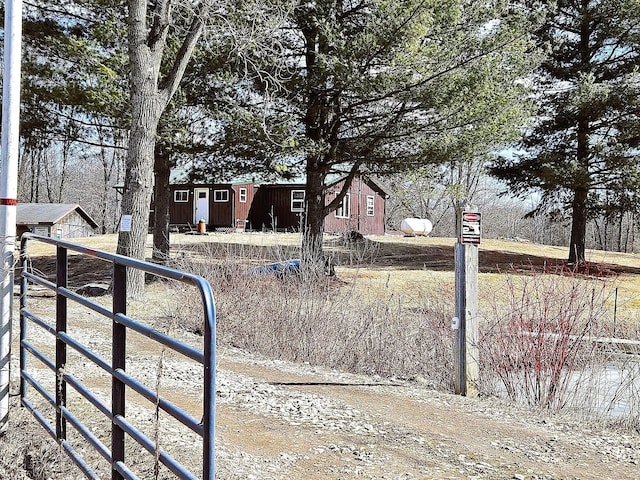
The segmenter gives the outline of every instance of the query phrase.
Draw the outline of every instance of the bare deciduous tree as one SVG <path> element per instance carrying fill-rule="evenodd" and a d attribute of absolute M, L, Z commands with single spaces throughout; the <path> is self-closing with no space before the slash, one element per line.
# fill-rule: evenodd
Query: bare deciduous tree
<path fill-rule="evenodd" d="M 177 21 L 174 11 L 175 4 L 170 0 L 160 0 L 151 4 L 144 0 L 128 0 L 128 33 L 131 80 L 131 124 L 129 136 L 129 147 L 126 164 L 124 192 L 121 206 L 123 215 L 132 215 L 131 231 L 119 233 L 117 253 L 137 258 L 144 258 L 153 183 L 154 150 L 158 125 L 161 116 L 178 87 L 195 46 L 203 30 L 210 6 L 210 0 L 201 0 L 190 13 L 191 19 L 169 69 L 163 76 L 161 72 L 163 61 L 167 61 L 167 39 L 170 29 Z M 142 271 L 131 271 L 128 276 L 129 295 L 139 298 L 144 294 L 144 276 Z M 185 14 L 185 10 L 181 9 L 176 13 Z"/>

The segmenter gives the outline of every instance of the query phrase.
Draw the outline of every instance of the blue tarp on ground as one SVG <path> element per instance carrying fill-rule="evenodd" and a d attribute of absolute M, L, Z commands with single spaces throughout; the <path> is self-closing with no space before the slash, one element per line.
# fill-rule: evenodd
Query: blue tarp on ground
<path fill-rule="evenodd" d="M 300 269 L 300 259 L 292 259 L 280 262 L 277 262 L 263 266 L 251 268 L 248 272 L 260 275 L 269 274 L 281 275 L 291 273 L 298 273 Z"/>

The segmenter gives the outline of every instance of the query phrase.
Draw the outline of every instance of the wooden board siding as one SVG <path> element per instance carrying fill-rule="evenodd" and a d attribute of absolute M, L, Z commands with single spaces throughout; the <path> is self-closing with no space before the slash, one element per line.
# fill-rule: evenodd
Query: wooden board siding
<path fill-rule="evenodd" d="M 209 208 L 209 219 L 208 228 L 230 228 L 254 230 L 300 231 L 304 212 L 292 211 L 292 191 L 305 190 L 304 184 L 285 185 L 256 185 L 252 183 L 241 184 L 207 184 L 203 185 L 185 184 L 171 186 L 170 221 L 171 225 L 184 226 L 190 225 L 195 228 L 193 216 L 195 196 L 194 190 L 208 188 Z M 335 212 L 331 212 L 325 219 L 324 231 L 331 233 L 344 233 L 350 231 L 357 231 L 363 234 L 384 234 L 385 230 L 384 220 L 385 216 L 385 193 L 373 182 L 356 178 L 350 189 L 350 218 L 336 218 Z M 228 191 L 228 202 L 215 202 L 216 190 Z M 341 187 L 340 183 L 328 189 L 327 203 L 333 199 Z M 175 202 L 175 191 L 187 191 L 186 202 Z M 367 197 L 373 198 L 373 215 L 367 215 Z M 240 202 L 241 189 L 246 189 L 246 202 Z"/>
<path fill-rule="evenodd" d="M 384 194 L 379 191 L 366 181 L 360 178 L 355 178 L 349 190 L 350 198 L 350 214 L 349 218 L 337 218 L 335 212 L 331 212 L 325 219 L 324 230 L 329 233 L 336 233 L 341 234 L 350 231 L 357 231 L 363 234 L 385 234 L 385 228 L 384 220 L 385 216 L 385 201 Z M 327 203 L 333 200 L 342 187 L 342 181 L 329 189 L 327 197 Z M 373 197 L 374 207 L 373 216 L 367 215 L 367 197 Z"/>
<path fill-rule="evenodd" d="M 208 228 L 230 227 L 234 225 L 234 202 L 236 198 L 236 194 L 231 185 L 204 185 L 180 184 L 171 186 L 170 215 L 170 221 L 171 225 L 183 226 L 190 225 L 195 229 L 194 214 L 195 189 L 208 189 L 209 211 L 209 219 Z M 222 202 L 215 202 L 215 191 L 223 190 L 228 192 L 228 201 Z M 175 191 L 186 191 L 188 196 L 186 202 L 176 202 Z"/>
<path fill-rule="evenodd" d="M 233 185 L 232 188 L 234 193 L 235 203 L 234 219 L 236 228 L 244 229 L 248 227 L 248 221 L 250 208 L 254 199 L 255 189 L 254 184 L 249 183 L 247 184 L 243 184 Z M 241 202 L 241 191 L 243 188 L 246 192 L 246 202 Z"/>
<path fill-rule="evenodd" d="M 215 228 L 226 227 L 230 227 L 234 226 L 233 209 L 235 191 L 228 185 L 215 185 L 209 188 L 209 227 Z M 228 192 L 228 200 L 223 202 L 215 202 L 215 192 L 224 191 Z"/>
<path fill-rule="evenodd" d="M 56 238 L 72 238 L 87 237 L 94 234 L 94 230 L 80 214 L 74 211 L 75 212 L 71 212 L 60 221 L 52 226 L 50 232 L 50 236 Z"/>
<path fill-rule="evenodd" d="M 255 230 L 274 230 L 299 231 L 301 223 L 301 212 L 291 212 L 291 192 L 294 190 L 304 190 L 305 186 L 285 185 L 261 185 L 256 191 L 250 209 L 248 217 L 249 222 L 247 228 Z"/>
<path fill-rule="evenodd" d="M 193 186 L 187 185 L 171 185 L 170 214 L 170 224 L 175 225 L 194 225 L 193 218 L 193 213 L 194 191 Z M 175 202 L 175 191 L 187 191 L 187 202 Z"/>

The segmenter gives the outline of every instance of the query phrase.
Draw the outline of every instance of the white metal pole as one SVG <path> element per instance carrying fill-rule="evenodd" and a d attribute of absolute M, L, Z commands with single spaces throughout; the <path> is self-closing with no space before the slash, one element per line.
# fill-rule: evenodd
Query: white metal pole
<path fill-rule="evenodd" d="M 12 318 L 14 255 L 16 228 L 17 183 L 19 147 L 19 125 L 22 25 L 22 0 L 5 0 L 4 35 L 4 56 L 0 169 L 0 240 L 3 264 L 0 276 L 0 433 L 6 430 L 9 411 L 10 360 L 11 354 L 11 322 Z"/>

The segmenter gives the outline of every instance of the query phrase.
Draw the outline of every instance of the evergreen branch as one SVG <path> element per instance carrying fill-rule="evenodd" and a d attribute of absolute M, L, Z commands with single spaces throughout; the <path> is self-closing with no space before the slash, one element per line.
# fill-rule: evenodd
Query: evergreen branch
<path fill-rule="evenodd" d="M 93 18 L 88 17 L 66 10 L 62 9 L 58 9 L 51 6 L 46 6 L 38 3 L 32 2 L 27 1 L 29 0 L 23 0 L 23 4 L 27 6 L 31 7 L 42 12 L 46 12 L 51 14 L 56 17 L 65 16 L 86 22 L 88 24 L 97 24 L 101 21 Z"/>

